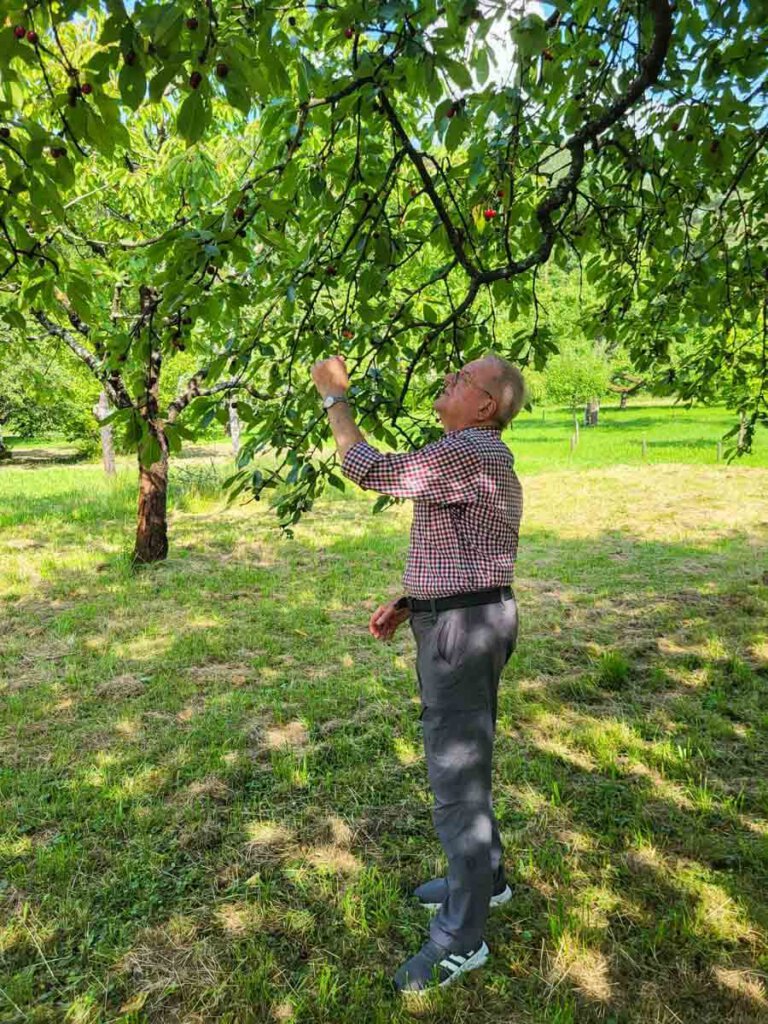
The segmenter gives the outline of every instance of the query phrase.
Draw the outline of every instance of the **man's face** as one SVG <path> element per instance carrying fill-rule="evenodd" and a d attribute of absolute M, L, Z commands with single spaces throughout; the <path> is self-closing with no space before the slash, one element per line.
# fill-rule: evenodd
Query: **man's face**
<path fill-rule="evenodd" d="M 488 359 L 480 359 L 467 364 L 458 372 L 446 374 L 444 391 L 435 400 L 433 407 L 446 430 L 462 429 L 469 426 L 492 420 L 497 408 L 496 400 L 494 396 L 494 380 L 493 367 Z"/>

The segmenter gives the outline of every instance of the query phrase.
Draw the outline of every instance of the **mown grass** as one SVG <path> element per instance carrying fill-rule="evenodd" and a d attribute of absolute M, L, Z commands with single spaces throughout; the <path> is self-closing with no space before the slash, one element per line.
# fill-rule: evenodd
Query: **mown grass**
<path fill-rule="evenodd" d="M 7 1022 L 357 1022 L 389 1024 L 411 1018 L 390 990 L 389 975 L 422 939 L 427 920 L 407 896 L 413 885 L 442 867 L 430 820 L 409 632 L 382 646 L 367 634 L 366 619 L 378 602 L 398 592 L 410 514 L 406 506 L 372 519 L 368 495 L 333 496 L 321 503 L 286 542 L 262 505 L 224 510 L 191 475 L 177 482 L 169 562 L 132 575 L 128 563 L 135 502 L 133 472 L 107 483 L 96 466 L 0 470 L 0 1021 Z M 768 717 L 768 472 L 756 467 L 661 465 L 526 473 L 525 455 L 518 456 L 527 496 L 517 587 L 522 639 L 502 682 L 496 764 L 496 802 L 516 899 L 489 921 L 490 965 L 423 1011 L 432 1021 L 561 1024 L 754 1024 L 767 1019 Z"/>
<path fill-rule="evenodd" d="M 528 472 L 543 472 L 559 466 L 581 469 L 617 465 L 635 465 L 664 463 L 715 464 L 726 459 L 729 446 L 733 446 L 735 438 L 722 439 L 738 420 L 724 408 L 699 406 L 688 409 L 682 406 L 636 403 L 621 411 L 612 399 L 602 407 L 597 428 L 585 428 L 579 416 L 578 445 L 571 451 L 570 439 L 575 430 L 573 415 L 568 410 L 539 408 L 530 413 L 521 413 L 507 437 Z M 756 431 L 752 453 L 739 458 L 739 465 L 768 467 L 768 430 L 762 427 Z"/>
<path fill-rule="evenodd" d="M 695 406 L 691 409 L 657 400 L 633 400 L 626 410 L 618 409 L 618 400 L 611 398 L 603 403 L 598 428 L 584 428 L 580 414 L 578 445 L 572 451 L 570 441 L 575 429 L 573 413 L 565 408 L 537 407 L 531 412 L 523 411 L 505 436 L 527 473 L 545 472 L 557 468 L 583 469 L 617 465 L 638 465 L 663 463 L 712 464 L 725 460 L 735 438 L 723 440 L 724 436 L 737 422 L 736 415 L 722 407 Z M 19 462 L 27 454 L 32 466 L 40 449 L 50 449 L 62 456 L 76 452 L 64 442 L 28 441 L 6 437 Z M 768 429 L 757 427 L 752 452 L 739 458 L 736 464 L 751 467 L 768 467 Z M 228 443 L 223 436 L 208 443 L 209 452 L 223 456 L 228 450 Z M 118 461 L 124 466 L 133 465 L 133 458 L 123 457 Z"/>

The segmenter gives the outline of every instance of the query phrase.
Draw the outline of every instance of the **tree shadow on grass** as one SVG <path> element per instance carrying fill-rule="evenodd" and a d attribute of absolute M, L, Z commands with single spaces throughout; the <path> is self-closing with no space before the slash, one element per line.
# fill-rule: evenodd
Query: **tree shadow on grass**
<path fill-rule="evenodd" d="M 0 460 L 0 468 L 13 468 L 36 469 L 48 466 L 59 466 L 81 462 L 89 460 L 90 455 L 71 448 L 60 448 L 56 447 L 27 449 L 18 447 L 13 447 L 9 458 Z"/>
<path fill-rule="evenodd" d="M 384 647 L 367 635 L 367 615 L 388 592 L 406 543 L 400 528 L 377 520 L 322 547 L 300 540 L 271 552 L 226 530 L 214 546 L 203 523 L 179 541 L 185 556 L 134 578 L 56 571 L 9 618 L 15 642 L 0 661 L 18 724 L 5 738 L 11 768 L 5 779 L 17 822 L 4 901 L 13 921 L 27 908 L 6 953 L 11 995 L 18 1006 L 48 1000 L 57 1013 L 95 992 L 112 1014 L 134 1001 L 137 1020 L 208 1020 L 395 1021 L 406 1018 L 388 990 L 387 976 L 422 938 L 427 920 L 403 895 L 441 863 L 431 828 L 408 632 Z M 498 1021 L 754 1024 L 768 1017 L 759 969 L 765 958 L 768 791 L 765 786 L 766 590 L 755 562 L 755 536 L 734 532 L 726 542 L 699 546 L 642 541 L 617 531 L 587 540 L 564 540 L 542 531 L 526 535 L 526 574 L 516 585 L 522 612 L 522 638 L 501 686 L 495 798 L 517 894 L 512 907 L 489 922 L 490 967 L 436 1003 L 435 1018 Z"/>

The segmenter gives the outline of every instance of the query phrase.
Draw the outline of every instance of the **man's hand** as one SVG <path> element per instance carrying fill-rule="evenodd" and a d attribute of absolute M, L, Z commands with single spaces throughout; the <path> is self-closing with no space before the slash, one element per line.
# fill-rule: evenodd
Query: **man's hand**
<path fill-rule="evenodd" d="M 311 374 L 318 391 L 323 398 L 329 395 L 340 395 L 345 394 L 349 386 L 349 380 L 345 361 L 342 356 L 336 355 L 327 359 L 319 361 L 312 367 Z"/>
<path fill-rule="evenodd" d="M 380 606 L 373 614 L 369 622 L 369 630 L 374 637 L 383 641 L 390 639 L 396 631 L 399 625 L 408 619 L 410 615 L 410 608 L 398 609 L 394 608 L 396 601 L 393 600 Z"/>

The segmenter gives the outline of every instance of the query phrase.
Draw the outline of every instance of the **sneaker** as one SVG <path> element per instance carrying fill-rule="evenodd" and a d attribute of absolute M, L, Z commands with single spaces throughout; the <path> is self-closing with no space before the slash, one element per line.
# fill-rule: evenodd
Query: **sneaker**
<path fill-rule="evenodd" d="M 455 981 L 462 975 L 483 965 L 489 957 L 489 948 L 483 940 L 476 948 L 463 953 L 455 953 L 429 939 L 417 954 L 407 961 L 399 968 L 394 977 L 394 983 L 397 990 L 403 994 L 423 993 L 433 986 L 445 987 Z"/>
<path fill-rule="evenodd" d="M 437 911 L 448 896 L 448 882 L 446 877 L 433 879 L 421 885 L 415 889 L 413 895 L 418 899 L 422 906 L 432 911 Z M 492 893 L 489 903 L 490 908 L 501 906 L 512 899 L 512 890 L 504 880 L 499 888 Z"/>

